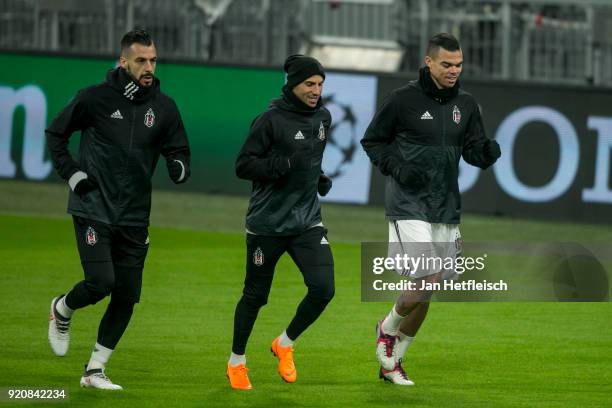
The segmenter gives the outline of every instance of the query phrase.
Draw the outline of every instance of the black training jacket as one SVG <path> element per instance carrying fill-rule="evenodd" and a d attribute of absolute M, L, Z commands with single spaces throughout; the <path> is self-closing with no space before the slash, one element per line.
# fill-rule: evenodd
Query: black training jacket
<path fill-rule="evenodd" d="M 190 153 L 187 137 L 179 111 L 174 101 L 160 91 L 159 82 L 156 78 L 154 85 L 147 88 L 139 87 L 121 67 L 108 72 L 105 82 L 80 91 L 67 107 L 57 116 L 46 130 L 47 141 L 53 163 L 60 176 L 67 181 L 78 171 L 84 171 L 100 187 L 80 197 L 71 191 L 69 196 L 68 213 L 113 225 L 148 226 L 151 203 L 151 178 L 161 153 L 167 160 L 180 159 L 188 169 Z M 72 133 L 80 130 L 81 134 L 78 161 L 72 158 L 68 149 L 68 142 Z"/>
<path fill-rule="evenodd" d="M 458 88 L 449 97 L 438 97 L 427 91 L 423 76 L 429 74 L 427 70 L 421 70 L 421 80 L 410 81 L 407 85 L 392 92 L 386 99 L 375 115 L 366 131 L 361 144 L 375 166 L 387 177 L 385 196 L 386 217 L 391 220 L 420 220 L 432 223 L 443 223 L 456 224 L 460 223 L 461 202 L 458 184 L 458 169 L 461 156 L 469 164 L 485 169 L 495 162 L 482 152 L 487 141 L 478 105 L 472 95 Z M 423 173 L 427 181 L 421 189 L 402 185 L 394 178 L 401 164 L 411 165 Z"/>
<path fill-rule="evenodd" d="M 321 163 L 331 123 L 331 116 L 328 110 L 320 105 L 314 109 L 309 109 L 295 97 L 285 91 L 283 97 L 272 101 L 268 109 L 254 120 L 247 137 L 236 160 L 236 173 L 239 178 L 252 180 L 252 193 L 246 218 L 246 227 L 249 232 L 264 235 L 290 235 L 299 234 L 321 222 L 320 206 L 317 194 L 317 187 L 321 169 Z M 310 170 L 290 170 L 287 158 L 296 152 L 310 157 Z"/>

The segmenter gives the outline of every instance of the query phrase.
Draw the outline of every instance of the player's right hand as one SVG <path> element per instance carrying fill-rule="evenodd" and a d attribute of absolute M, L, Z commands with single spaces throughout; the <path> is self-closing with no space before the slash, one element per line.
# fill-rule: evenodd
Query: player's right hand
<path fill-rule="evenodd" d="M 429 181 L 426 173 L 413 165 L 407 164 L 402 164 L 397 170 L 394 175 L 394 178 L 402 185 L 408 187 L 412 189 L 418 190 L 424 187 Z"/>
<path fill-rule="evenodd" d="M 93 181 L 89 178 L 84 178 L 77 183 L 74 188 L 74 193 L 81 197 L 90 192 L 98 188 L 98 185 Z"/>

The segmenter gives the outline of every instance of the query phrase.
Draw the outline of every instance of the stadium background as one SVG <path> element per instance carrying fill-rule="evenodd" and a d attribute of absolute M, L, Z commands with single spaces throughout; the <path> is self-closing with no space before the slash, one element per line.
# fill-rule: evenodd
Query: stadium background
<path fill-rule="evenodd" d="M 409 372 L 420 385 L 414 390 L 389 389 L 376 382 L 372 324 L 389 305 L 359 302 L 359 243 L 387 239 L 381 200 L 385 181 L 369 164 L 357 143 L 373 112 L 386 93 L 414 77 L 428 33 L 446 29 L 459 36 L 465 51 L 466 67 L 463 85 L 480 102 L 489 136 L 512 142 L 508 162 L 483 173 L 462 166 L 461 181 L 466 213 L 462 229 L 466 240 L 486 242 L 568 242 L 609 244 L 612 196 L 610 181 L 612 54 L 611 9 L 605 1 L 587 1 L 579 5 L 563 1 L 254 1 L 177 1 L 170 10 L 167 2 L 118 0 L 98 2 L 12 0 L 0 3 L 0 251 L 2 324 L 7 328 L 0 335 L 0 387 L 65 387 L 71 391 L 70 405 L 114 404 L 229 406 L 288 404 L 296 406 L 392 405 L 377 397 L 381 393 L 396 403 L 435 407 L 452 398 L 457 406 L 604 406 L 610 390 L 609 351 L 612 344 L 609 303 L 514 303 L 490 304 L 437 303 L 409 356 Z M 100 81 L 116 61 L 116 43 L 126 28 L 138 25 L 149 28 L 158 43 L 161 88 L 178 102 L 189 134 L 194 156 L 192 181 L 178 188 L 169 184 L 162 165 L 156 175 L 152 222 L 152 248 L 147 263 L 143 301 L 109 368 L 113 378 L 130 389 L 120 397 L 87 393 L 76 388 L 81 363 L 87 358 L 102 304 L 79 313 L 68 358 L 56 360 L 47 350 L 44 318 L 50 297 L 73 283 L 81 273 L 65 208 L 66 189 L 51 169 L 42 130 L 78 89 Z M 328 311 L 298 345 L 299 391 L 278 384 L 265 344 L 282 329 L 303 289 L 299 274 L 286 258 L 279 268 L 269 304 L 262 312 L 249 347 L 249 362 L 256 391 L 252 397 L 232 395 L 222 373 L 231 340 L 231 317 L 244 274 L 243 219 L 250 185 L 234 177 L 233 160 L 252 119 L 277 95 L 284 80 L 280 66 L 286 54 L 300 51 L 317 55 L 331 67 L 324 93 L 336 124 L 333 145 L 326 151 L 325 170 L 335 174 L 335 189 L 322 208 L 336 259 L 338 294 Z M 511 132 L 501 125 L 518 111 L 535 115 Z"/>

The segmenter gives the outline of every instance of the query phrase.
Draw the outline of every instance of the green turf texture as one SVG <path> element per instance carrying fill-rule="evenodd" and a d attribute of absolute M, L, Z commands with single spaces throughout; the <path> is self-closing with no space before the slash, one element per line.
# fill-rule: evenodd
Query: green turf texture
<path fill-rule="evenodd" d="M 53 355 L 47 343 L 47 315 L 51 297 L 70 289 L 82 276 L 70 219 L 65 213 L 66 187 L 58 185 L 2 181 L 0 189 L 0 388 L 65 388 L 71 395 L 66 405 L 89 407 L 103 406 L 302 407 L 429 407 L 448 406 L 471 407 L 610 407 L 612 354 L 612 308 L 610 303 L 433 303 L 428 317 L 406 357 L 405 367 L 417 386 L 411 387 L 393 386 L 378 380 L 374 350 L 374 324 L 391 308 L 389 303 L 360 303 L 359 241 L 384 241 L 387 233 L 382 209 L 324 204 L 324 216 L 335 258 L 336 296 L 318 321 L 297 341 L 295 355 L 299 382 L 286 385 L 276 372 L 276 363 L 269 350 L 270 342 L 285 329 L 305 291 L 300 274 L 287 256 L 279 263 L 268 305 L 261 310 L 247 349 L 249 373 L 254 389 L 247 392 L 231 391 L 224 372 L 230 350 L 234 307 L 240 295 L 245 263 L 243 220 L 247 198 L 155 191 L 150 248 L 145 269 L 142 299 L 106 370 L 110 377 L 126 389 L 119 393 L 78 388 L 82 367 L 88 360 L 106 300 L 74 314 L 70 352 L 62 358 Z M 610 242 L 610 226 L 525 221 L 466 215 L 461 226 L 465 240 L 506 240 Z"/>

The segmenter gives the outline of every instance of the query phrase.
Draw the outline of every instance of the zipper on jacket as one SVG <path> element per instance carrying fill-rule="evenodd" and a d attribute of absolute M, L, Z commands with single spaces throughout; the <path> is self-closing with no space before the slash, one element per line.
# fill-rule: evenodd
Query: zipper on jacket
<path fill-rule="evenodd" d="M 128 151 L 128 157 L 131 152 L 133 144 L 133 139 L 135 124 L 136 111 L 135 107 L 132 111 L 132 121 L 130 131 L 130 135 Z M 126 163 L 126 170 L 128 169 L 128 165 Z"/>
<path fill-rule="evenodd" d="M 439 171 L 446 172 L 446 162 L 443 158 L 440 162 L 440 158 L 446 156 L 446 107 L 447 103 L 440 103 L 441 119 L 441 150 L 438 154 L 436 158 L 436 167 Z M 433 200 L 434 206 L 430 209 L 429 214 L 430 219 L 437 219 L 436 212 L 437 211 L 433 210 L 438 208 L 443 198 L 437 195 L 433 195 Z M 430 192 L 432 192 L 431 183 L 430 184 Z M 444 169 L 439 167 L 444 164 Z"/>
<path fill-rule="evenodd" d="M 312 161 L 314 157 L 315 148 L 316 138 L 314 135 L 314 116 L 316 115 L 313 115 L 313 119 L 310 120 L 311 129 L 310 136 L 311 134 L 310 147 L 311 158 L 310 165 L 310 169 L 312 166 Z"/>
<path fill-rule="evenodd" d="M 128 148 L 126 154 L 126 161 L 123 172 L 122 172 L 121 176 L 127 178 L 129 174 L 129 167 L 131 152 L 133 144 L 133 139 L 135 124 L 136 112 L 136 108 L 132 108 L 132 120 L 130 124 L 130 128 Z M 118 207 L 122 207 L 123 186 L 120 184 L 118 202 Z"/>
<path fill-rule="evenodd" d="M 444 103 L 442 104 L 441 105 L 441 113 L 442 123 L 442 147 L 445 148 L 446 146 L 446 108 L 445 110 L 446 104 Z"/>

